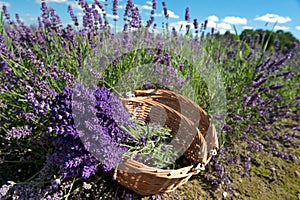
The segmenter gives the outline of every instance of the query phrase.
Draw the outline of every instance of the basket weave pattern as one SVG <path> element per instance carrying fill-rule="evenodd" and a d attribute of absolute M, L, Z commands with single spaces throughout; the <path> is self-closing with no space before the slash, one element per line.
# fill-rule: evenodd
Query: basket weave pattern
<path fill-rule="evenodd" d="M 184 151 L 183 156 L 189 162 L 181 168 L 172 170 L 166 170 L 150 167 L 134 160 L 128 160 L 122 163 L 118 166 L 116 180 L 123 186 L 132 190 L 141 195 L 150 195 L 173 191 L 178 187 L 187 182 L 191 176 L 199 173 L 199 166 L 205 166 L 209 161 L 212 155 L 211 150 L 218 150 L 218 142 L 216 132 L 206 112 L 199 106 L 185 97 L 170 91 L 157 89 L 159 90 L 138 90 L 134 92 L 136 97 L 120 99 L 129 113 L 133 115 L 137 118 L 146 122 L 152 122 L 161 123 L 171 129 L 174 136 L 179 137 L 180 141 L 174 142 L 173 146 L 183 147 Z M 165 118 L 165 121 L 160 121 Z"/>

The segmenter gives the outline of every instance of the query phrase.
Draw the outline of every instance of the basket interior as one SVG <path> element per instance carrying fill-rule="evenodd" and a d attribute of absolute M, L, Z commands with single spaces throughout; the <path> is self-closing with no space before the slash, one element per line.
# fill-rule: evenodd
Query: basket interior
<path fill-rule="evenodd" d="M 121 99 L 128 112 L 136 117 L 140 120 L 142 120 L 148 123 L 152 122 L 161 124 L 166 126 L 171 129 L 175 139 L 172 143 L 176 149 L 182 149 L 180 153 L 185 155 L 190 165 L 195 165 L 199 163 L 206 163 L 207 157 L 207 147 L 206 142 L 201 131 L 197 128 L 193 122 L 183 115 L 174 109 L 167 105 L 154 100 L 149 97 L 134 97 L 136 98 Z"/>

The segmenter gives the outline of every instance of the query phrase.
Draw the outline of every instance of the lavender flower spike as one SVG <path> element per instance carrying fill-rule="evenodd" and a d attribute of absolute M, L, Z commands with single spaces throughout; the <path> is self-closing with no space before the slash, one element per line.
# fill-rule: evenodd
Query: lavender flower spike
<path fill-rule="evenodd" d="M 185 11 L 185 20 L 188 21 L 190 20 L 189 8 L 187 7 Z"/>

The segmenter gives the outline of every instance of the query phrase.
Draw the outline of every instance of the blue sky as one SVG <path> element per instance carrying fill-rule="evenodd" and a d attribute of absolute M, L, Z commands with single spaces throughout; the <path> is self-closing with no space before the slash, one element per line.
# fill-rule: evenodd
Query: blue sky
<path fill-rule="evenodd" d="M 275 30 L 282 30 L 290 32 L 300 40 L 300 0 L 250 0 L 246 1 L 238 0 L 216 0 L 212 1 L 206 0 L 181 0 L 165 0 L 166 3 L 169 10 L 169 21 L 170 27 L 174 27 L 179 28 L 181 24 L 185 25 L 184 16 L 186 7 L 190 7 L 191 23 L 195 17 L 201 22 L 207 19 L 209 20 L 208 27 L 213 27 L 222 33 L 228 30 L 233 31 L 235 25 L 239 32 L 246 28 L 258 29 L 258 28 L 271 30 L 274 26 L 276 22 Z M 0 5 L 6 4 L 11 15 L 18 13 L 26 24 L 36 23 L 37 16 L 41 14 L 40 7 L 40 0 L 0 0 Z M 71 23 L 71 19 L 67 11 L 67 6 L 70 5 L 74 8 L 75 14 L 80 17 L 82 12 L 78 7 L 75 0 L 47 0 L 48 5 L 54 8 L 60 16 L 64 24 Z M 133 3 L 138 6 L 144 21 L 148 20 L 151 9 L 151 1 L 143 0 L 133 0 Z M 157 0 L 156 22 L 159 27 L 164 20 L 165 20 L 162 14 L 162 1 Z M 121 30 L 123 11 L 127 0 L 120 0 L 118 13 L 120 17 L 117 28 Z M 105 12 L 112 13 L 112 9 L 110 5 Z M 91 0 L 87 1 L 90 2 L 94 2 Z M 112 2 L 112 0 L 107 1 Z"/>

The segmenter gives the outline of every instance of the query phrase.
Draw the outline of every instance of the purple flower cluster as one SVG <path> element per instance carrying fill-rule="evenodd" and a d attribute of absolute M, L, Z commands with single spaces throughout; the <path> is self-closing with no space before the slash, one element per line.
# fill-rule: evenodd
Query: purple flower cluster
<path fill-rule="evenodd" d="M 190 21 L 190 19 L 189 8 L 186 8 L 185 11 L 185 19 L 186 21 Z"/>
<path fill-rule="evenodd" d="M 118 4 L 118 0 L 114 0 L 113 3 L 113 15 L 117 16 Z M 113 19 L 116 21 L 116 18 Z"/>
<path fill-rule="evenodd" d="M 32 128 L 27 125 L 26 126 L 18 128 L 14 127 L 10 130 L 7 132 L 7 136 L 5 136 L 9 139 L 14 138 L 12 139 L 17 139 L 24 138 L 24 137 L 32 135 Z"/>
<path fill-rule="evenodd" d="M 3 4 L 2 8 L 4 15 L 7 20 L 10 20 L 10 14 L 8 12 L 6 4 Z"/>
<path fill-rule="evenodd" d="M 106 134 L 108 134 L 114 141 L 119 142 L 122 140 L 126 141 L 130 141 L 133 140 L 132 136 L 121 129 L 120 130 L 120 126 L 130 127 L 134 125 L 134 122 L 130 120 L 130 116 L 126 111 L 119 99 L 112 93 L 106 88 L 100 88 L 95 91 L 96 102 L 95 106 L 96 110 L 96 115 L 99 120 L 100 118 L 100 125 L 107 129 Z"/>
<path fill-rule="evenodd" d="M 152 5 L 151 16 L 149 20 L 148 19 L 146 27 L 148 28 L 153 24 L 154 20 L 154 16 L 156 8 L 157 3 L 156 0 L 152 0 Z"/>
<path fill-rule="evenodd" d="M 124 18 L 123 18 L 125 22 L 124 25 L 123 29 L 126 30 L 127 30 L 129 24 L 130 29 L 131 28 L 140 28 L 142 24 L 141 18 L 138 7 L 133 4 L 132 1 L 133 0 L 128 0 L 126 6 L 124 14 Z M 154 21 L 151 21 L 151 20 L 147 22 L 148 25 L 151 26 L 149 25 Z M 153 20 L 155 19 L 150 18 Z"/>
<path fill-rule="evenodd" d="M 248 151 L 246 153 L 244 164 L 244 171 L 240 174 L 244 177 L 249 177 L 249 173 L 251 168 L 251 153 L 252 152 Z"/>
<path fill-rule="evenodd" d="M 217 156 L 212 157 L 212 164 L 210 164 L 206 167 L 208 167 L 208 172 L 204 174 L 204 179 L 209 183 L 213 190 L 217 190 L 220 186 L 221 185 L 225 187 L 224 190 L 229 192 L 232 193 L 233 191 L 233 189 L 231 185 L 231 181 L 230 178 L 226 172 L 226 170 L 224 166 L 221 162 L 217 162 L 217 159 L 222 160 L 226 159 L 225 152 L 226 151 L 225 147 L 222 147 L 219 151 Z M 212 173 L 207 173 L 209 172 L 214 172 Z"/>
<path fill-rule="evenodd" d="M 68 11 L 72 19 L 72 21 L 73 21 L 75 26 L 78 26 L 79 25 L 78 20 L 73 11 L 72 7 L 69 5 L 68 7 Z"/>
<path fill-rule="evenodd" d="M 169 16 L 167 7 L 165 2 L 162 2 L 163 9 L 164 15 L 164 16 L 168 19 Z"/>
<path fill-rule="evenodd" d="M 197 18 L 196 20 L 195 18 L 193 22 L 194 28 L 194 30 L 195 28 L 197 32 L 198 30 L 197 31 L 199 24 Z"/>
<path fill-rule="evenodd" d="M 140 16 L 138 7 L 134 7 L 131 11 L 132 15 L 131 16 L 130 26 L 134 28 L 137 28 L 141 27 L 141 16 Z"/>
<path fill-rule="evenodd" d="M 285 147 L 289 147 L 300 148 L 300 144 L 296 142 L 295 142 L 297 138 L 299 141 L 300 137 L 300 136 L 296 134 L 295 130 L 294 132 L 292 132 L 281 134 L 278 132 L 274 132 L 273 136 L 270 137 L 274 140 L 275 140 L 279 141 L 283 143 Z M 296 123 L 295 126 L 296 127 L 297 127 Z"/>
<path fill-rule="evenodd" d="M 184 78 L 179 76 L 179 72 L 178 70 L 182 71 L 183 69 L 184 64 L 182 63 L 177 66 L 178 67 L 173 66 L 172 61 L 172 55 L 169 53 L 163 54 L 162 50 L 158 47 L 154 55 L 154 59 L 153 63 L 154 67 L 154 71 L 157 75 L 159 77 L 158 83 L 162 86 L 166 86 L 170 87 L 169 89 L 177 91 L 181 90 L 185 83 L 189 81 L 189 77 Z"/>
<path fill-rule="evenodd" d="M 48 129 L 59 135 L 63 136 L 55 144 L 54 148 L 58 150 L 48 158 L 54 164 L 58 164 L 62 166 L 64 177 L 77 175 L 80 171 L 83 178 L 87 178 L 96 173 L 99 165 L 102 171 L 108 171 L 117 166 L 122 160 L 122 154 L 128 149 L 120 147 L 120 143 L 126 141 L 131 141 L 132 137 L 126 132 L 121 129 L 121 126 L 129 126 L 133 124 L 129 120 L 130 117 L 119 100 L 106 88 L 95 88 L 94 91 L 83 86 L 77 86 L 72 89 L 67 87 L 58 97 L 56 105 L 53 109 L 53 115 L 56 121 Z M 73 100 L 71 100 L 73 95 Z"/>
<path fill-rule="evenodd" d="M 59 94 L 56 98 L 55 103 L 52 108 L 50 113 L 54 116 L 54 120 L 53 120 L 51 125 L 47 127 L 49 133 L 53 132 L 57 134 L 66 136 L 69 135 L 75 137 L 73 138 L 78 138 L 78 134 L 73 124 L 72 113 L 72 103 L 71 101 L 72 89 L 68 87 L 66 87 L 63 91 L 63 92 Z"/>

